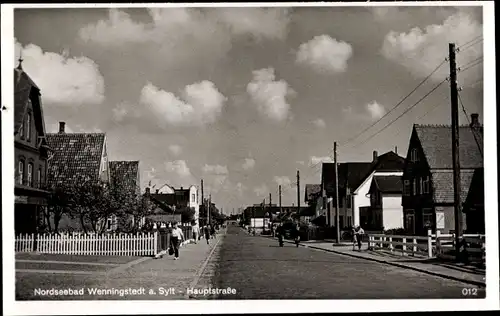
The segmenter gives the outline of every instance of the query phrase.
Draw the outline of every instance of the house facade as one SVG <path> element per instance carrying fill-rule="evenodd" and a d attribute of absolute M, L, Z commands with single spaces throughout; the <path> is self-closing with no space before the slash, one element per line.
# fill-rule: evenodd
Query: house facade
<path fill-rule="evenodd" d="M 16 234 L 29 233 L 36 233 L 39 225 L 43 218 L 43 211 L 46 207 L 49 194 L 47 187 L 47 170 L 49 151 L 45 135 L 45 128 L 40 90 L 21 66 L 22 59 L 19 65 L 14 71 L 14 128 L 15 184 L 14 191 L 15 195 L 14 216 Z"/>
<path fill-rule="evenodd" d="M 368 214 L 362 214 L 366 220 L 367 224 L 365 226 L 367 230 L 380 230 L 399 229 L 404 227 L 402 201 L 402 175 L 374 175 L 371 184 L 369 191 L 370 201 L 370 208 Z"/>
<path fill-rule="evenodd" d="M 59 122 L 59 133 L 48 133 L 46 137 L 49 147 L 52 148 L 52 153 L 49 159 L 47 179 L 49 188 L 54 189 L 59 185 L 66 184 L 72 185 L 82 181 L 110 183 L 110 177 L 106 140 L 106 135 L 103 133 L 65 133 L 65 122 Z M 79 231 L 83 230 L 82 224 L 79 218 L 73 218 L 65 213 L 60 220 L 56 224 L 53 217 L 49 219 L 51 228 L 57 225 L 59 230 L 64 230 Z M 84 221 L 85 228 L 90 231 L 92 226 Z"/>
<path fill-rule="evenodd" d="M 410 234 L 425 235 L 428 229 L 445 233 L 453 232 L 455 228 L 453 178 L 453 169 L 451 137 L 451 125 L 422 125 L 414 124 L 411 134 L 403 177 L 403 196 L 404 222 L 405 228 Z M 473 222 L 474 230 L 483 231 L 484 223 L 484 202 L 480 201 L 484 195 L 484 183 L 482 183 L 481 174 L 483 166 L 482 149 L 482 127 L 479 123 L 477 114 L 472 114 L 472 126 L 459 126 L 459 148 L 461 192 L 460 197 L 462 206 L 467 206 L 468 210 L 464 208 L 461 217 L 464 231 L 468 231 L 466 223 Z M 475 175 L 476 186 L 471 187 Z M 470 219 L 465 218 L 467 213 Z M 470 203 L 465 204 L 467 199 Z"/>
<path fill-rule="evenodd" d="M 190 208 L 194 210 L 194 220 L 197 225 L 199 225 L 200 209 L 198 193 L 197 186 L 193 185 L 186 189 L 182 187 L 180 189 L 176 189 L 169 185 L 165 184 L 150 195 L 152 199 L 161 205 L 163 205 L 163 207 L 167 213 L 171 212 L 174 213 L 178 210 L 185 208 Z"/>
<path fill-rule="evenodd" d="M 372 213 L 370 190 L 374 177 L 378 176 L 401 177 L 403 173 L 405 159 L 392 151 L 386 153 L 380 156 L 374 150 L 371 162 L 353 162 L 339 163 L 337 168 L 339 173 L 338 175 L 339 209 L 340 228 L 345 229 L 353 226 L 360 225 L 363 227 L 368 226 L 369 222 L 373 216 Z M 327 209 L 329 207 L 331 211 L 329 215 L 330 219 L 330 226 L 334 226 L 335 212 L 335 171 L 333 163 L 323 163 L 323 169 L 322 180 L 325 188 Z M 396 196 L 387 196 L 386 207 L 395 208 L 398 201 Z"/>

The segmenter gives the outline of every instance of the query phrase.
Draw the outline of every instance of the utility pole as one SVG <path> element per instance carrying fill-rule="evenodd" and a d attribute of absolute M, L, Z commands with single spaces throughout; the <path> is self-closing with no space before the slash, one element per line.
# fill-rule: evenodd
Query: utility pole
<path fill-rule="evenodd" d="M 298 169 L 297 171 L 297 215 L 299 215 L 300 211 L 300 173 Z"/>
<path fill-rule="evenodd" d="M 335 173 L 335 185 L 336 205 L 336 210 L 335 214 L 336 220 L 336 242 L 340 244 L 340 234 L 339 207 L 339 200 L 338 179 L 338 172 L 337 151 L 337 142 L 334 142 L 334 153 Z"/>
<path fill-rule="evenodd" d="M 456 259 L 459 260 L 460 248 L 460 243 L 462 232 L 462 218 L 461 201 L 460 197 L 461 193 L 460 170 L 459 151 L 459 124 L 458 97 L 456 65 L 456 51 L 454 43 L 450 43 L 449 46 L 450 81 L 451 101 L 451 114 L 452 136 L 452 151 L 453 173 L 454 201 L 455 236 L 455 243 Z"/>
<path fill-rule="evenodd" d="M 211 208 L 211 193 L 209 196 L 208 207 L 207 212 L 208 224 L 211 224 L 211 218 L 210 214 Z"/>
<path fill-rule="evenodd" d="M 207 212 L 206 205 L 204 197 L 204 190 L 203 179 L 201 179 L 201 191 L 202 203 L 204 212 Z"/>
<path fill-rule="evenodd" d="M 281 204 L 282 192 L 281 185 L 279 185 L 279 210 L 281 215 L 282 209 L 282 202 Z"/>

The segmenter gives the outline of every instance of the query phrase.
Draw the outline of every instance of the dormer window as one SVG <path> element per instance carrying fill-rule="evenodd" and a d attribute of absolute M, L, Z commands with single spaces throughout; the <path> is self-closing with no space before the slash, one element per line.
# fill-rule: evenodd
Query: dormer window
<path fill-rule="evenodd" d="M 418 160 L 418 153 L 417 148 L 416 150 L 415 148 L 411 150 L 410 159 L 413 162 L 417 162 Z"/>
<path fill-rule="evenodd" d="M 404 196 L 410 196 L 411 186 L 410 181 L 408 180 L 404 180 L 403 193 Z"/>
<path fill-rule="evenodd" d="M 28 113 L 26 119 L 26 140 L 29 141 L 31 140 L 31 113 Z"/>

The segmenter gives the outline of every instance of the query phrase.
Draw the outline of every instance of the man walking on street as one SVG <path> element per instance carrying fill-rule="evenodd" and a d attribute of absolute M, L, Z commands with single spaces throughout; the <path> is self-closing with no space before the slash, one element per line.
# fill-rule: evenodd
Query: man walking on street
<path fill-rule="evenodd" d="M 357 243 L 358 249 L 359 250 L 361 250 L 362 240 L 364 234 L 364 230 L 358 225 L 354 228 L 354 240 L 356 245 Z"/>
<path fill-rule="evenodd" d="M 192 230 L 193 232 L 193 238 L 195 243 L 197 244 L 199 233 L 200 233 L 198 224 L 195 223 L 197 222 L 193 222 Z"/>
<path fill-rule="evenodd" d="M 208 225 L 205 225 L 204 228 L 204 236 L 206 240 L 207 244 L 209 244 L 210 236 L 210 231 Z"/>
<path fill-rule="evenodd" d="M 172 234 L 171 236 L 172 238 L 171 242 L 174 250 L 174 260 L 178 260 L 179 258 L 179 250 L 180 244 L 184 239 L 184 235 L 181 229 L 182 228 L 179 228 L 177 223 L 173 223 Z"/>

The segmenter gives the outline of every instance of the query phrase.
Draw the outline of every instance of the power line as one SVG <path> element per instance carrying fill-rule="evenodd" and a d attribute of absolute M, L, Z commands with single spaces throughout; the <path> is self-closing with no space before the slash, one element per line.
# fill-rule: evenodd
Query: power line
<path fill-rule="evenodd" d="M 465 49 L 463 47 L 468 45 L 477 40 L 480 39 L 479 43 L 480 42 L 484 40 L 479 38 L 483 37 L 481 36 L 483 35 L 479 35 L 474 38 L 463 44 L 457 47 L 457 49 L 461 50 Z M 475 44 L 471 44 L 474 45 L 478 43 L 473 43 Z"/>
<path fill-rule="evenodd" d="M 379 119 L 375 122 L 369 126 L 353 137 L 349 139 L 340 145 L 345 145 L 356 139 L 363 134 L 368 130 L 380 122 L 397 108 L 407 99 L 420 87 L 435 73 L 436 73 L 441 66 L 448 61 L 445 58 L 429 75 L 425 78 L 408 94 L 400 101 L 389 111 Z"/>
<path fill-rule="evenodd" d="M 474 64 L 467 67 L 463 69 L 460 69 L 460 73 L 462 73 L 473 67 L 474 67 L 482 63 L 484 61 L 480 60 L 482 61 L 477 62 Z"/>
<path fill-rule="evenodd" d="M 469 117 L 462 100 L 460 93 L 457 92 L 458 98 L 462 107 L 462 109 L 465 115 L 472 133 L 477 146 L 482 158 L 483 158 L 483 155 L 481 147 L 477 138 L 477 136 L 473 129 L 473 127 L 471 124 L 471 120 L 470 122 Z"/>
<path fill-rule="evenodd" d="M 395 122 L 404 115 L 411 110 L 427 97 L 441 86 L 448 79 L 444 79 L 439 83 L 431 90 L 415 103 L 396 118 L 390 122 L 377 132 L 354 147 L 358 147 L 363 144 L 367 142 L 379 134 L 394 123 Z"/>
<path fill-rule="evenodd" d="M 459 71 L 463 68 L 461 67 L 466 67 L 476 62 L 481 60 L 482 62 L 483 60 L 483 56 L 481 56 L 464 65 L 458 67 Z"/>
<path fill-rule="evenodd" d="M 465 51 L 470 48 L 482 42 L 483 40 L 484 39 L 480 39 L 478 42 L 474 43 L 471 44 L 465 47 L 464 48 L 465 44 L 458 48 L 457 52 L 459 53 Z"/>

